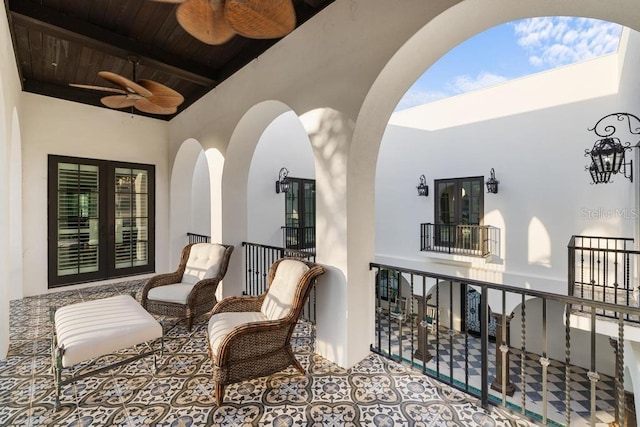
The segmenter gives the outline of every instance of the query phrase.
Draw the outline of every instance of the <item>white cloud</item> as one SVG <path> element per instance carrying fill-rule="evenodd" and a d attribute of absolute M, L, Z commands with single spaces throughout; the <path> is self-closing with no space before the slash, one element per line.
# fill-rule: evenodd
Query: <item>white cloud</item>
<path fill-rule="evenodd" d="M 517 38 L 517 43 L 529 53 L 529 62 L 533 65 L 540 68 L 551 68 L 576 62 L 615 52 L 617 50 L 622 26 L 613 23 L 585 18 L 555 17 L 545 17 L 527 19 L 519 21 L 513 25 L 514 32 Z"/>
<path fill-rule="evenodd" d="M 474 77 L 463 75 L 455 77 L 452 83 L 447 86 L 453 93 L 463 93 L 472 91 L 507 81 L 509 79 L 504 76 L 499 75 L 487 72 L 481 72 L 478 76 Z"/>

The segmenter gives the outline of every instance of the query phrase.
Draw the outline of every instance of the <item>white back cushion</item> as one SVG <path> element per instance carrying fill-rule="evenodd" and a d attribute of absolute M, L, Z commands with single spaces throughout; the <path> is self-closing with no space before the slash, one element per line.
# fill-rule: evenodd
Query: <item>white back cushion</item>
<path fill-rule="evenodd" d="M 262 305 L 261 311 L 267 320 L 276 320 L 286 317 L 290 312 L 300 278 L 309 270 L 308 266 L 302 262 L 295 260 L 284 260 L 278 265 L 275 276 L 269 288 Z"/>
<path fill-rule="evenodd" d="M 181 283 L 194 284 L 203 279 L 216 277 L 220 269 L 220 265 L 225 251 L 225 247 L 219 244 L 203 243 L 199 243 L 192 246 L 190 252 L 186 265 L 185 271 Z"/>

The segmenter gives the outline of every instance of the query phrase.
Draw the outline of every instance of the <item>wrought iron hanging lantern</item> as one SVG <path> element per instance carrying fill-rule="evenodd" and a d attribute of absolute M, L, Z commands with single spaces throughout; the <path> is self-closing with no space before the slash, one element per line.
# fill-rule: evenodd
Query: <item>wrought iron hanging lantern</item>
<path fill-rule="evenodd" d="M 284 167 L 280 169 L 279 173 L 279 177 L 275 184 L 276 189 L 276 193 L 287 193 L 290 188 L 291 183 L 290 182 L 288 178 L 289 171 Z"/>
<path fill-rule="evenodd" d="M 593 184 L 613 182 L 611 178 L 614 175 L 620 173 L 631 181 L 633 180 L 632 173 L 632 161 L 625 162 L 626 152 L 631 150 L 631 141 L 622 141 L 618 136 L 614 136 L 617 131 L 614 120 L 627 123 L 629 135 L 640 135 L 640 119 L 634 115 L 629 113 L 613 113 L 603 117 L 596 123 L 594 127 L 588 130 L 593 132 L 601 138 L 594 143 L 592 149 L 585 149 L 585 156 L 591 159 L 590 165 L 585 168 L 590 174 L 592 179 Z M 632 127 L 632 119 L 634 119 L 638 124 Z"/>
<path fill-rule="evenodd" d="M 487 192 L 490 193 L 497 194 L 498 192 L 498 186 L 499 182 L 495 177 L 495 173 L 494 168 L 491 168 L 490 173 L 490 177 L 486 182 Z"/>
<path fill-rule="evenodd" d="M 418 192 L 418 195 L 421 196 L 427 197 L 429 193 L 429 189 L 427 184 L 426 183 L 426 178 L 424 174 L 419 177 L 419 185 L 416 187 Z"/>

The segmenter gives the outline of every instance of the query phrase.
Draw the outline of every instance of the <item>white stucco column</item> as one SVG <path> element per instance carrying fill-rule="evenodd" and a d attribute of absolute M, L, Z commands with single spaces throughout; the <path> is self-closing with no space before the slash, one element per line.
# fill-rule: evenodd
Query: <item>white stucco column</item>
<path fill-rule="evenodd" d="M 350 229 L 359 218 L 350 213 L 351 199 L 361 200 L 356 190 L 351 197 L 351 187 L 348 181 L 349 148 L 353 132 L 353 121 L 339 112 L 329 109 L 317 109 L 305 114 L 301 118 L 314 149 L 316 176 L 316 260 L 327 268 L 326 273 L 319 279 L 317 287 L 317 332 L 316 347 L 319 354 L 343 367 L 350 367 L 367 356 L 369 349 L 369 307 L 367 293 L 368 282 L 365 277 L 369 260 L 365 259 L 368 252 L 373 253 L 373 246 L 363 248 L 357 234 Z M 372 205 L 369 214 L 373 217 Z"/>

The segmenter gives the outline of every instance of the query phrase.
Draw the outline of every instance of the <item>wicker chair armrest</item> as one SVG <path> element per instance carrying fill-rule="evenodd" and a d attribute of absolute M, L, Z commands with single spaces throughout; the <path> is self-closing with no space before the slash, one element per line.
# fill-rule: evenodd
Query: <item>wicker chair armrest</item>
<path fill-rule="evenodd" d="M 211 313 L 212 315 L 217 313 L 228 312 L 255 312 L 260 311 L 264 295 L 259 296 L 233 296 L 224 298 L 215 305 Z"/>
<path fill-rule="evenodd" d="M 205 299 L 209 296 L 215 293 L 220 282 L 220 279 L 216 277 L 217 278 L 210 278 L 201 280 L 195 284 L 190 293 L 187 301 L 187 305 L 192 306 L 197 304 L 200 299 Z"/>
<path fill-rule="evenodd" d="M 176 283 L 180 283 L 183 275 L 182 271 L 176 271 L 176 272 L 160 274 L 152 277 L 148 279 L 144 286 L 142 293 L 141 299 L 143 307 L 146 302 L 148 296 L 148 292 L 155 287 L 168 285 Z"/>
<path fill-rule="evenodd" d="M 285 319 L 280 320 L 252 322 L 237 326 L 224 337 L 218 348 L 216 359 L 216 366 L 223 366 L 234 361 L 257 357 L 261 355 L 271 353 L 287 345 L 290 339 L 291 331 L 293 326 L 289 320 Z"/>

